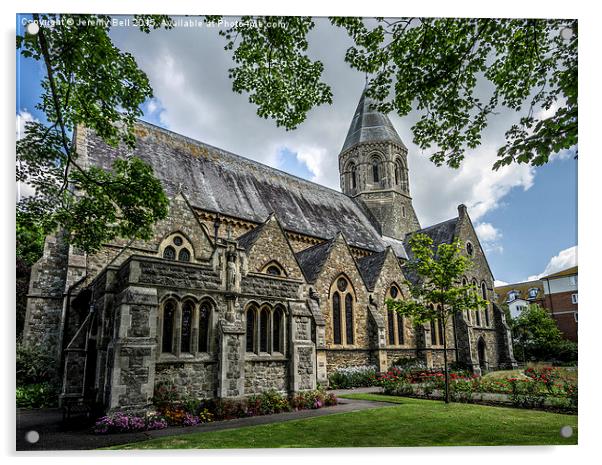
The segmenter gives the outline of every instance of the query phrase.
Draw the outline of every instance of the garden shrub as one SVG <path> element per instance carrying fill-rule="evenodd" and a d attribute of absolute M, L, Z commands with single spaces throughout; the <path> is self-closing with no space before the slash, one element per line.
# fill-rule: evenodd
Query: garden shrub
<path fill-rule="evenodd" d="M 56 366 L 56 360 L 51 356 L 51 352 L 40 346 L 34 346 L 26 345 L 19 341 L 16 346 L 16 382 L 17 386 L 22 386 L 30 384 L 52 383 L 56 383 L 57 379 Z"/>
<path fill-rule="evenodd" d="M 29 409 L 36 408 L 47 408 L 56 407 L 58 404 L 58 400 L 59 390 L 56 384 L 46 382 L 44 383 L 29 384 L 17 386 L 16 390 L 16 407 Z"/>
<path fill-rule="evenodd" d="M 366 387 L 373 386 L 377 370 L 377 366 L 357 366 L 359 367 L 340 368 L 328 376 L 330 389 L 346 389 L 360 387 Z"/>

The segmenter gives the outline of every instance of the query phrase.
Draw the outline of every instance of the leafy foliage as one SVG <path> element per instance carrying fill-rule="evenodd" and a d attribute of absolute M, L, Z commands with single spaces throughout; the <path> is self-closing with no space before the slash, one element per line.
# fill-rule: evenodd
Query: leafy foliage
<path fill-rule="evenodd" d="M 420 324 L 440 319 L 443 329 L 442 334 L 444 353 L 445 381 L 446 402 L 449 402 L 449 378 L 447 352 L 447 339 L 446 335 L 449 318 L 458 313 L 477 310 L 487 305 L 487 301 L 481 298 L 473 285 L 462 285 L 462 278 L 472 265 L 471 259 L 461 253 L 461 246 L 457 239 L 450 244 L 444 243 L 439 244 L 435 250 L 433 240 L 425 234 L 415 234 L 409 240 L 412 258 L 407 264 L 408 271 L 416 276 L 416 284 L 410 285 L 411 300 L 387 300 L 387 307 L 392 310 L 402 315 L 410 317 L 415 323 Z"/>
<path fill-rule="evenodd" d="M 36 108 L 44 113 L 47 122 L 31 122 L 26 125 L 24 137 L 17 142 L 17 180 L 29 184 L 36 193 L 20 201 L 17 207 L 18 214 L 33 220 L 44 233 L 50 233 L 61 227 L 67 231 L 70 242 L 86 251 L 97 251 L 104 241 L 118 236 L 148 239 L 153 223 L 167 215 L 167 198 L 149 166 L 127 153 L 135 146 L 134 122 L 141 114 L 140 105 L 153 94 L 148 79 L 138 67 L 132 55 L 121 51 L 113 45 L 109 36 L 111 17 L 102 15 L 33 15 L 40 27 L 37 35 L 17 36 L 17 46 L 22 56 L 42 62 L 47 74 L 41 83 L 43 92 Z M 113 164 L 112 170 L 86 166 L 70 138 L 81 127 L 86 127 L 98 134 L 106 143 L 119 149 L 123 155 Z M 141 30 L 148 32 L 151 27 L 159 27 L 166 18 L 162 16 L 138 17 Z"/>
<path fill-rule="evenodd" d="M 499 148 L 494 170 L 514 162 L 541 165 L 547 162 L 551 154 L 577 145 L 577 47 L 578 25 L 576 20 L 463 18 L 377 18 L 331 17 L 331 24 L 345 30 L 353 42 L 344 59 L 353 68 L 370 76 L 367 94 L 379 102 L 378 109 L 384 112 L 396 111 L 402 117 L 414 109 L 422 115 L 413 127 L 414 141 L 422 150 L 432 149 L 431 160 L 438 165 L 445 164 L 457 168 L 462 161 L 466 150 L 477 147 L 491 116 L 506 108 L 521 114 L 519 122 L 506 131 L 506 144 Z M 234 50 L 233 60 L 238 65 L 230 70 L 234 91 L 250 93 L 249 101 L 258 106 L 258 116 L 273 118 L 278 126 L 295 129 L 313 106 L 333 102 L 330 85 L 321 81 L 322 63 L 307 58 L 308 34 L 315 26 L 311 18 L 269 17 L 245 16 L 234 26 L 220 32 L 227 40 L 226 50 Z M 218 22 L 222 17 L 207 17 L 208 22 Z"/>
<path fill-rule="evenodd" d="M 47 408 L 56 407 L 59 393 L 59 390 L 56 384 L 46 382 L 44 383 L 39 383 L 17 386 L 16 391 L 16 407 L 19 408 L 29 409 L 38 408 Z"/>
<path fill-rule="evenodd" d="M 257 115 L 264 118 L 273 118 L 278 126 L 283 126 L 287 129 L 294 129 L 304 121 L 309 110 L 325 103 L 332 104 L 332 92 L 329 86 L 321 81 L 324 65 L 319 61 L 310 59 L 306 53 L 308 46 L 307 35 L 315 26 L 311 17 L 296 17 L 270 16 L 260 17 L 244 16 L 231 27 L 218 31 L 226 40 L 225 50 L 233 50 L 233 60 L 237 65 L 229 70 L 233 85 L 233 90 L 238 93 L 249 92 L 249 102 L 257 106 Z M 221 17 L 212 16 L 205 19 L 211 23 L 219 23 Z"/>
<path fill-rule="evenodd" d="M 533 303 L 516 318 L 512 320 L 512 330 L 516 341 L 515 348 L 518 359 L 573 362 L 577 360 L 577 344 L 564 339 L 554 320 L 547 310 Z"/>
<path fill-rule="evenodd" d="M 31 345 L 26 345 L 19 341 L 16 346 L 16 381 L 17 385 L 22 385 L 55 381 L 57 376 L 55 367 L 56 365 L 54 358 L 44 347 Z"/>

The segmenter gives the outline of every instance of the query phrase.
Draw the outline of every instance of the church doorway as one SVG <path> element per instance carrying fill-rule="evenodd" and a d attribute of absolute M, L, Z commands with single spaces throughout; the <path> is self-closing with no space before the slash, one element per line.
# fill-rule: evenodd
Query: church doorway
<path fill-rule="evenodd" d="M 481 370 L 481 373 L 485 373 L 488 369 L 488 363 L 486 357 L 486 345 L 484 339 L 481 337 L 478 342 L 478 358 L 479 366 Z"/>

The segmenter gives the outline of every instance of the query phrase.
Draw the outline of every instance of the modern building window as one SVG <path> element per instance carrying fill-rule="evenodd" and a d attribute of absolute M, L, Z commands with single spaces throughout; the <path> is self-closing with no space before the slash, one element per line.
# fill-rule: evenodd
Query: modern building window
<path fill-rule="evenodd" d="M 569 284 L 573 286 L 576 286 L 578 281 L 578 279 L 577 275 L 572 275 L 574 276 L 569 276 Z"/>
<path fill-rule="evenodd" d="M 536 299 L 539 293 L 539 288 L 530 288 L 528 291 L 528 299 L 533 300 L 531 299 Z"/>
<path fill-rule="evenodd" d="M 174 323 L 176 315 L 176 302 L 173 300 L 167 300 L 163 306 L 162 331 L 162 342 L 161 349 L 162 353 L 173 353 L 174 351 L 173 345 L 174 337 L 174 331 L 175 327 Z"/>
<path fill-rule="evenodd" d="M 578 304 L 578 294 L 572 294 L 571 297 L 572 303 L 574 304 Z"/>
<path fill-rule="evenodd" d="M 513 291 L 509 291 L 507 295 L 507 299 L 506 301 L 507 303 L 511 302 L 515 300 L 519 297 L 519 291 L 515 290 L 511 290 Z"/>
<path fill-rule="evenodd" d="M 575 312 L 574 315 L 575 322 L 578 322 L 578 312 Z"/>

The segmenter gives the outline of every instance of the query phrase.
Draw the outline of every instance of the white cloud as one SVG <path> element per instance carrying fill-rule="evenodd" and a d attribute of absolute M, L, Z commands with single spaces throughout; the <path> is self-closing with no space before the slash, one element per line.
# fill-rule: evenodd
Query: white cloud
<path fill-rule="evenodd" d="M 497 280 L 494 280 L 494 287 L 501 287 L 510 284 L 504 281 L 500 280 L 495 279 Z"/>
<path fill-rule="evenodd" d="M 20 111 L 16 116 L 16 140 L 20 140 L 24 136 L 26 123 L 31 122 L 37 122 L 38 120 L 34 118 L 32 114 L 25 109 Z"/>
<path fill-rule="evenodd" d="M 551 258 L 543 272 L 537 275 L 528 276 L 527 281 L 540 279 L 540 278 L 566 269 L 577 265 L 578 263 L 577 257 L 578 253 L 578 246 L 576 245 L 561 251 L 556 255 Z"/>
<path fill-rule="evenodd" d="M 494 227 L 491 223 L 484 222 L 476 225 L 475 229 L 480 241 L 484 248 L 486 252 L 496 252 L 500 253 L 503 252 L 503 248 L 499 241 L 501 240 L 502 234 L 500 230 Z"/>
<path fill-rule="evenodd" d="M 38 120 L 34 118 L 32 114 L 25 109 L 20 111 L 16 116 L 16 140 L 19 140 L 24 137 L 26 123 L 31 122 L 37 122 Z M 25 183 L 21 182 L 16 182 L 16 201 L 19 202 L 22 198 L 32 196 L 36 191 L 29 185 Z"/>
<path fill-rule="evenodd" d="M 234 94 L 227 72 L 233 65 L 230 52 L 224 51 L 224 42 L 215 29 L 176 29 L 169 31 L 160 30 L 148 35 L 115 28 L 111 33 L 119 47 L 132 53 L 141 67 L 148 75 L 156 98 L 163 108 L 159 120 L 169 129 L 272 166 L 279 167 L 279 149 L 284 146 L 289 147 L 314 175 L 312 180 L 335 189 L 339 189 L 338 155 L 350 124 L 364 84 L 364 75 L 349 68 L 342 58 L 351 43 L 344 31 L 331 27 L 327 19 L 316 18 L 316 27 L 309 35 L 309 55 L 324 62 L 324 80 L 332 85 L 334 103 L 310 110 L 306 121 L 293 132 L 276 127 L 274 121 L 256 116 L 256 107 L 248 102 L 248 94 Z M 409 150 L 410 185 L 415 208 L 422 226 L 426 226 L 457 216 L 457 204 L 466 204 L 475 224 L 487 213 L 504 205 L 504 198 L 513 188 L 528 189 L 534 184 L 535 169 L 527 165 L 512 165 L 493 172 L 491 168 L 497 158 L 497 150 L 504 142 L 504 132 L 520 115 L 503 110 L 492 121 L 483 135 L 484 145 L 466 152 L 466 158 L 459 169 L 435 166 L 414 143 L 410 129 L 420 115 L 413 112 L 403 118 L 391 113 L 390 118 Z M 327 42 L 330 47 L 320 47 Z"/>

